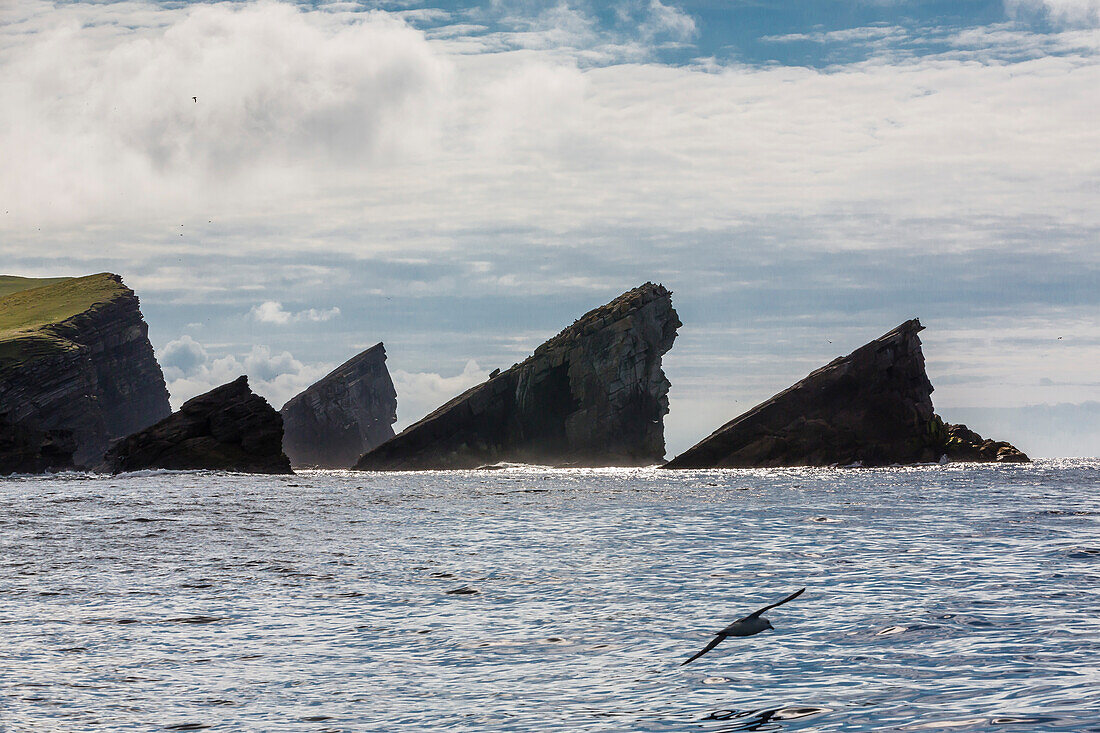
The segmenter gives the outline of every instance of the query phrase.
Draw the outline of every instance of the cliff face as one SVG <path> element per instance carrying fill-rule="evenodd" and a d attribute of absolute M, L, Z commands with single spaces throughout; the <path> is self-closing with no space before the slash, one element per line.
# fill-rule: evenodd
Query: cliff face
<path fill-rule="evenodd" d="M 21 289 L 0 299 L 0 408 L 12 423 L 34 431 L 68 430 L 75 442 L 74 460 L 79 466 L 97 462 L 111 440 L 145 427 L 169 414 L 168 392 L 148 338 L 148 329 L 140 312 L 138 299 L 116 274 L 104 274 L 50 281 L 46 286 Z"/>
<path fill-rule="evenodd" d="M 704 440 L 665 465 L 669 468 L 693 468 L 845 465 L 855 463 L 870 466 L 936 461 L 942 456 L 942 445 L 930 395 L 933 390 L 926 373 L 918 332 L 924 327 L 914 318 L 848 355 L 817 370 L 798 383 L 724 425 Z"/>
<path fill-rule="evenodd" d="M 397 394 L 386 366 L 386 354 L 383 344 L 379 343 L 354 357 L 286 403 L 280 411 L 284 427 L 283 447 L 293 466 L 314 466 L 330 468 L 346 468 L 354 464 L 360 456 L 393 437 L 392 425 L 397 419 Z"/>
<path fill-rule="evenodd" d="M 245 376 L 190 400 L 169 417 L 114 444 L 105 456 L 101 469 L 113 473 L 150 469 L 196 470 L 202 469 L 257 473 L 291 474 L 290 461 L 282 451 L 283 430 L 281 416 L 262 398 L 251 392 Z"/>
<path fill-rule="evenodd" d="M 16 473 L 25 473 L 30 474 L 69 469 L 73 468 L 72 456 L 75 449 L 75 442 L 70 431 L 52 431 L 42 432 L 8 421 L 7 415 L 0 415 L 0 476 Z"/>
<path fill-rule="evenodd" d="M 375 470 L 461 469 L 502 461 L 596 466 L 607 465 L 644 465 L 661 461 L 664 453 L 663 417 L 668 411 L 667 393 L 670 385 L 661 368 L 661 357 L 671 348 L 680 323 L 671 303 L 671 292 L 649 282 L 592 311 L 539 347 L 528 359 L 464 393 L 361 458 L 356 468 Z"/>

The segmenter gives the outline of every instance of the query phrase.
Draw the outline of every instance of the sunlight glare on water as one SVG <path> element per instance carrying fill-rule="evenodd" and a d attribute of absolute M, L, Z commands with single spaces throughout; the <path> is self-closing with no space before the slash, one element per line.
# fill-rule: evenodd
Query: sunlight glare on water
<path fill-rule="evenodd" d="M 65 476 L 0 479 L 0 624 L 3 630 L 0 731 L 164 730 L 307 731 L 454 730 L 489 731 L 868 731 L 879 730 L 1100 731 L 1100 461 L 1066 460 L 1028 465 L 738 471 L 553 470 L 519 467 L 509 470 L 395 474 L 308 472 L 289 477 L 154 472 L 111 477 Z M 726 624 L 805 585 L 805 595 L 766 614 L 776 630 L 725 642 L 688 666 L 679 666 Z"/>

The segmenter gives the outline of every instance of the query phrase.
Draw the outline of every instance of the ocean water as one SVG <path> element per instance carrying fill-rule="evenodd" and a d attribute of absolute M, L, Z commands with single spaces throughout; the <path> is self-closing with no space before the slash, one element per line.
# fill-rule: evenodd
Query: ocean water
<path fill-rule="evenodd" d="M 290 478 L 203 473 L 149 473 L 112 477 L 68 476 L 0 479 L 0 731 L 210 730 L 215 731 L 1100 731 L 1100 461 L 1065 460 L 1021 466 L 933 466 L 897 469 L 716 471 L 514 469 L 410 474 L 307 472 Z M 776 630 L 725 642 L 688 666 L 679 665 L 729 622 L 804 586 L 805 595 L 767 614 Z"/>

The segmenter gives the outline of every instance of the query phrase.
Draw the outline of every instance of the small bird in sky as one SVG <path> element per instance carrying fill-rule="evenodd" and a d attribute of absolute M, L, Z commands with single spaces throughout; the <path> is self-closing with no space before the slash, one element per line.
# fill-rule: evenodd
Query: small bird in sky
<path fill-rule="evenodd" d="M 197 103 L 197 96 L 193 96 L 192 98 L 195 103 Z"/>
<path fill-rule="evenodd" d="M 705 654 L 716 646 L 727 637 L 732 636 L 742 637 L 754 635 L 768 629 L 774 629 L 770 622 L 760 615 L 764 612 L 793 600 L 802 594 L 807 588 L 803 588 L 781 600 L 764 607 L 743 618 L 736 621 L 717 633 L 714 639 L 702 650 L 682 663 L 681 667 Z"/>

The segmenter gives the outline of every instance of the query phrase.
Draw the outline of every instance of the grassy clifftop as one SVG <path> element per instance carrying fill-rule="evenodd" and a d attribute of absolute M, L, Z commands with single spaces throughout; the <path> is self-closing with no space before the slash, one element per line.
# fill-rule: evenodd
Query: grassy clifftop
<path fill-rule="evenodd" d="M 68 277 L 48 278 L 31 278 L 16 276 L 4 275 L 0 275 L 0 298 L 16 292 L 51 285 L 72 279 Z"/>
<path fill-rule="evenodd" d="M 0 368 L 5 367 L 76 348 L 74 344 L 51 333 L 50 327 L 120 296 L 130 293 L 117 276 L 107 272 L 76 278 L 34 279 L 0 275 Z"/>

